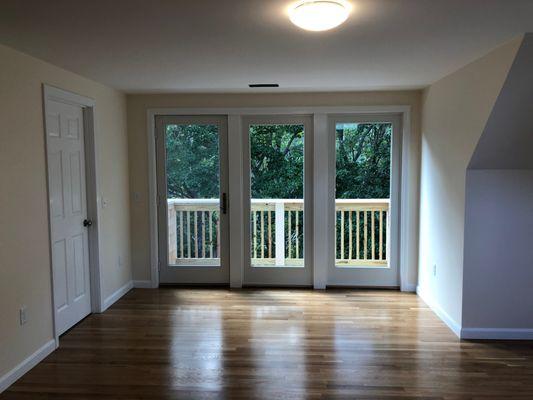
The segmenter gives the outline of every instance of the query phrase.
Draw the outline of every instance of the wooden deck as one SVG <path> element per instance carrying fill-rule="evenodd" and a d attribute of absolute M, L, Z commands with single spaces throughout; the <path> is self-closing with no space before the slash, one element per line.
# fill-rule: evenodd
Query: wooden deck
<path fill-rule="evenodd" d="M 3 394 L 0 399 L 413 399 L 533 399 L 533 342 L 460 342 L 417 296 L 391 291 L 231 290 L 221 289 L 156 289 L 134 289 L 103 314 L 90 316 L 62 337 L 59 348 Z"/>

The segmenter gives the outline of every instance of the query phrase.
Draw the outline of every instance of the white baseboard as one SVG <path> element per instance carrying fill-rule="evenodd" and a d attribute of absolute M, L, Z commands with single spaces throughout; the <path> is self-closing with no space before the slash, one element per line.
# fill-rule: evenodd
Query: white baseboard
<path fill-rule="evenodd" d="M 404 292 L 416 292 L 417 288 L 417 284 L 407 283 L 403 285 L 402 284 L 401 291 Z"/>
<path fill-rule="evenodd" d="M 52 339 L 46 343 L 40 348 L 16 366 L 0 378 L 0 393 L 7 389 L 9 387 L 41 361 L 56 349 L 56 341 Z"/>
<path fill-rule="evenodd" d="M 457 336 L 457 337 L 461 338 L 461 325 L 454 320 L 454 319 L 450 317 L 448 313 L 443 310 L 423 289 L 422 287 L 418 286 L 416 288 L 416 292 L 418 295 L 432 310 Z"/>
<path fill-rule="evenodd" d="M 104 300 L 101 312 L 103 312 L 107 309 L 133 288 L 133 281 L 130 281 L 118 289 Z"/>
<path fill-rule="evenodd" d="M 461 328 L 461 339 L 476 339 L 509 340 L 533 340 L 533 329 L 524 329 L 502 328 Z"/>
<path fill-rule="evenodd" d="M 152 281 L 150 280 L 134 280 L 133 283 L 133 287 L 136 288 L 153 288 Z"/>

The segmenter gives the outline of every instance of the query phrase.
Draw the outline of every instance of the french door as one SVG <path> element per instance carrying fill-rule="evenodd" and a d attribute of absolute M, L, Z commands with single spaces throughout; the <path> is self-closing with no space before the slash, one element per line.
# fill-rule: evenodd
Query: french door
<path fill-rule="evenodd" d="M 243 247 L 245 256 L 243 280 L 243 285 L 312 286 L 312 206 L 313 192 L 312 175 L 313 131 L 312 116 L 255 116 L 242 118 L 244 153 L 244 170 L 243 183 L 245 224 L 244 231 L 245 242 Z"/>
<path fill-rule="evenodd" d="M 402 132 L 400 116 L 389 115 L 350 115 L 329 117 L 329 200 L 328 209 L 331 216 L 329 228 L 330 252 L 327 276 L 328 286 L 399 287 L 398 255 L 399 251 L 399 211 L 401 138 Z"/>
<path fill-rule="evenodd" d="M 161 284 L 229 284 L 228 246 L 229 242 L 228 209 L 227 117 L 223 116 L 156 116 L 156 134 L 158 209 L 160 280 Z"/>

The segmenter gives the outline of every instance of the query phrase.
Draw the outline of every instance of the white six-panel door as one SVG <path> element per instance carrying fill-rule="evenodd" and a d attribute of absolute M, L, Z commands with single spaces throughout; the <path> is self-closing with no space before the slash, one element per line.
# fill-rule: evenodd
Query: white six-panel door
<path fill-rule="evenodd" d="M 46 119 L 48 174 L 51 240 L 56 334 L 60 335 L 82 319 L 91 312 L 88 235 L 84 222 L 87 217 L 83 111 L 81 107 L 49 100 L 47 104 Z"/>

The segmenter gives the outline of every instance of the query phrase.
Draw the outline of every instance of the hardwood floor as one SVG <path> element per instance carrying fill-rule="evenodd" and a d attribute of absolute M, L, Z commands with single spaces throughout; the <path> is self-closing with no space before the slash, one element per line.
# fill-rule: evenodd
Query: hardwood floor
<path fill-rule="evenodd" d="M 416 295 L 389 291 L 231 290 L 221 289 L 134 289 L 103 314 L 91 315 L 62 337 L 59 348 L 3 394 L 0 399 L 414 399 L 533 399 L 533 342 L 460 342 Z"/>

